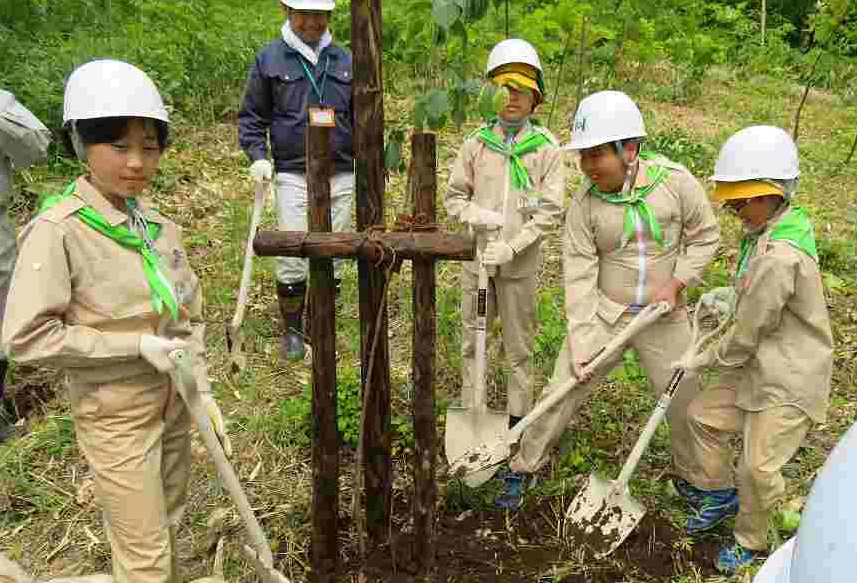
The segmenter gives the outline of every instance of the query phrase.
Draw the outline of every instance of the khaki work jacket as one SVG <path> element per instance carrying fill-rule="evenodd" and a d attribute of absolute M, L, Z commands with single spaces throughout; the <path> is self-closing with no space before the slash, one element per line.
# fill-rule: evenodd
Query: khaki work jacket
<path fill-rule="evenodd" d="M 88 205 L 103 215 L 112 226 L 126 223 L 128 216 L 114 207 L 82 176 L 76 183 L 76 192 L 33 219 L 19 237 L 20 251 L 12 281 L 2 332 L 3 347 L 18 362 L 36 362 L 64 369 L 73 383 L 141 382 L 154 386 L 169 380 L 139 355 L 140 335 L 158 333 L 161 316 L 154 311 L 141 255 L 120 245 L 83 222 L 75 212 Z M 161 256 L 163 272 L 172 283 L 181 307 L 179 320 L 166 324 L 165 336 L 184 339 L 191 344 L 197 382 L 207 382 L 204 354 L 204 322 L 202 318 L 202 297 L 198 280 L 191 268 L 177 226 L 141 200 L 141 209 L 146 220 L 161 224 L 161 232 L 154 245 Z"/>
<path fill-rule="evenodd" d="M 737 299 L 734 323 L 715 349 L 715 359 L 721 367 L 742 368 L 741 374 L 731 375 L 738 379 L 736 406 L 747 411 L 759 411 L 778 406 L 793 405 L 801 409 L 815 422 L 824 422 L 829 396 L 833 358 L 833 339 L 820 271 L 815 260 L 786 241 L 770 239 L 773 228 L 783 216 L 785 211 L 772 220 L 758 241 L 745 273 L 736 281 Z"/>
<path fill-rule="evenodd" d="M 534 276 L 540 267 L 541 239 L 559 225 L 563 209 L 566 175 L 562 152 L 555 137 L 546 129 L 538 128 L 550 138 L 550 143 L 534 152 L 521 157 L 533 184 L 533 191 L 514 190 L 511 185 L 509 157 L 491 150 L 473 134 L 465 141 L 453 166 L 444 200 L 445 207 L 450 217 L 459 217 L 468 205 L 474 204 L 482 208 L 506 214 L 501 237 L 516 251 L 512 262 L 498 267 L 497 276 L 515 278 Z M 464 269 L 474 274 L 478 273 L 479 261 L 464 262 Z M 484 249 L 487 239 L 481 235 L 477 241 L 479 254 Z M 532 127 L 528 125 L 520 130 L 518 137 L 522 137 Z M 494 132 L 503 139 L 503 129 L 494 127 Z"/>
<path fill-rule="evenodd" d="M 609 203 L 590 195 L 590 185 L 588 181 L 574 196 L 566 217 L 563 245 L 563 257 L 568 325 L 568 337 L 572 340 L 575 360 L 582 362 L 589 360 L 609 339 L 611 329 L 631 305 L 647 305 L 655 293 L 674 277 L 689 285 L 698 285 L 703 270 L 717 251 L 719 240 L 719 227 L 703 187 L 685 167 L 659 156 L 650 160 L 640 160 L 635 187 L 640 188 L 650 185 L 647 170 L 652 163 L 670 167 L 670 174 L 646 198 L 661 228 L 664 240 L 662 248 L 656 243 L 646 229 L 622 247 L 625 205 Z"/>

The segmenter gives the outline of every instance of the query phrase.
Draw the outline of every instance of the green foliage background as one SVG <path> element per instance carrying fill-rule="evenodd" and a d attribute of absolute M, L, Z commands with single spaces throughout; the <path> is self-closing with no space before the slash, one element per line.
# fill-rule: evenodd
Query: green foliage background
<path fill-rule="evenodd" d="M 709 67 L 726 63 L 737 66 L 748 80 L 761 73 L 805 79 L 819 50 L 825 52 L 813 74 L 814 85 L 857 95 L 857 4 L 846 0 L 784 0 L 770 3 L 765 46 L 761 45 L 758 6 L 747 2 L 678 0 L 510 0 L 508 7 L 508 33 L 531 40 L 541 52 L 550 86 L 555 84 L 559 62 L 575 63 L 580 56 L 585 64 L 584 91 L 642 82 L 645 70 L 666 62 L 671 64 L 669 78 L 659 80 L 659 96 L 677 102 L 691 98 Z M 200 123 L 213 120 L 236 108 L 248 66 L 256 50 L 278 35 L 283 16 L 277 0 L 19 0 L 0 3 L 0 86 L 11 90 L 52 127 L 60 124 L 63 81 L 76 66 L 95 57 L 114 57 L 134 62 L 152 75 L 175 112 Z M 502 0 L 400 0 L 384 2 L 384 43 L 388 69 L 397 67 L 412 74 L 391 76 L 391 84 L 416 84 L 424 95 L 416 124 L 463 123 L 468 101 L 479 92 L 473 80 L 481 76 L 487 51 L 506 35 L 506 3 Z M 337 38 L 346 45 L 350 34 L 350 2 L 339 0 L 332 25 Z M 578 82 L 570 63 L 561 82 Z M 582 54 L 578 55 L 583 22 L 587 30 Z"/>

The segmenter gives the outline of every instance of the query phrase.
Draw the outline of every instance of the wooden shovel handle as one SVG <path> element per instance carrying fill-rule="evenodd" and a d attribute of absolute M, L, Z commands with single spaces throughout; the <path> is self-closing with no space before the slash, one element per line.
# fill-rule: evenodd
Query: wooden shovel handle
<path fill-rule="evenodd" d="M 187 405 L 198 427 L 206 447 L 214 462 L 219 475 L 237 508 L 240 516 L 247 530 L 258 559 L 265 568 L 273 570 L 273 557 L 268 540 L 255 515 L 237 476 L 225 453 L 203 405 L 190 364 L 190 356 L 185 350 L 176 350 L 169 355 L 176 364 L 176 368 L 169 375 L 178 392 Z"/>
<path fill-rule="evenodd" d="M 609 341 L 597 355 L 583 370 L 583 376 L 592 375 L 604 361 L 613 357 L 617 351 L 623 349 L 632 338 L 643 329 L 650 325 L 671 309 L 667 302 L 662 302 L 658 304 L 651 304 L 642 309 L 627 326 Z M 537 404 L 535 408 L 513 427 L 508 435 L 507 440 L 509 445 L 517 443 L 525 430 L 533 423 L 543 416 L 545 412 L 564 398 L 578 383 L 578 379 L 573 376 Z"/>
<path fill-rule="evenodd" d="M 253 241 L 260 222 L 265 200 L 265 196 L 269 183 L 265 181 L 256 182 L 254 197 L 254 202 L 244 259 L 238 298 L 235 312 L 231 322 L 230 329 L 234 334 L 241 327 L 248 298 L 252 274 L 254 252 L 253 247 Z"/>

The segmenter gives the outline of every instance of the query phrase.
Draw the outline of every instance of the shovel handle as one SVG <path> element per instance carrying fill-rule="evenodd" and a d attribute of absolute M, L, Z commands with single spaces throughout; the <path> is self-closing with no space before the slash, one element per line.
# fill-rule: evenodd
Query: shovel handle
<path fill-rule="evenodd" d="M 478 277 L 475 352 L 475 365 L 472 379 L 474 407 L 483 410 L 487 409 L 487 392 L 486 381 L 487 359 L 487 313 L 489 277 L 487 267 L 480 262 Z"/>
<path fill-rule="evenodd" d="M 656 304 L 650 304 L 640 311 L 637 315 L 624 329 L 611 339 L 591 362 L 585 367 L 583 372 L 584 376 L 593 374 L 604 361 L 613 357 L 617 350 L 621 350 L 636 334 L 650 325 L 671 309 L 667 301 Z M 545 412 L 565 397 L 578 383 L 577 378 L 573 376 L 568 381 L 553 391 L 544 399 L 528 414 L 511 429 L 507 439 L 509 445 L 517 443 L 525 430 L 533 423 L 543 416 Z"/>
<path fill-rule="evenodd" d="M 264 205 L 266 190 L 269 183 L 265 181 L 260 181 L 255 184 L 254 202 L 244 259 L 236 310 L 232 319 L 230 327 L 233 333 L 241 326 L 248 298 L 251 280 L 254 254 L 253 249 L 253 241 L 260 222 Z"/>
<path fill-rule="evenodd" d="M 177 366 L 169 373 L 173 384 L 187 406 L 198 427 L 206 447 L 227 490 L 236 506 L 250 537 L 254 549 L 258 555 L 258 559 L 266 568 L 273 569 L 273 556 L 270 549 L 270 545 L 255 515 L 237 476 L 225 453 L 202 403 L 190 365 L 190 354 L 183 350 L 176 350 L 169 355 Z"/>
<path fill-rule="evenodd" d="M 659 399 L 657 405 L 624 465 L 617 479 L 614 483 L 614 491 L 620 491 L 625 488 L 650 442 L 657 428 L 665 416 L 670 406 L 674 396 L 686 374 L 686 369 L 680 366 L 673 371 L 669 384 Z M 725 319 L 711 332 L 700 337 L 700 328 L 701 314 L 706 310 L 702 307 L 697 307 L 691 326 L 691 342 L 681 361 L 686 363 L 701 350 L 707 343 L 711 339 L 721 332 L 729 322 L 729 319 Z"/>

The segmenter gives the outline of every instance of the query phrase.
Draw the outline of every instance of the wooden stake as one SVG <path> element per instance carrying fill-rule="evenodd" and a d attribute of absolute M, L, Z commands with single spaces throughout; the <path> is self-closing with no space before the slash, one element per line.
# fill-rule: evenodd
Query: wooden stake
<path fill-rule="evenodd" d="M 312 258 L 309 269 L 310 281 L 309 292 L 311 343 L 313 350 L 312 432 L 313 438 L 312 462 L 313 470 L 312 521 L 312 542 L 311 555 L 313 570 L 312 580 L 322 583 L 334 582 L 338 559 L 338 486 L 339 470 L 336 389 L 335 314 L 335 295 L 332 260 L 328 258 Z M 331 231 L 331 211 L 330 188 L 331 166 L 329 147 L 330 128 L 308 125 L 306 130 L 308 225 L 310 231 Z"/>
<path fill-rule="evenodd" d="M 414 394 L 413 399 L 413 417 L 415 442 L 414 483 L 415 490 L 413 510 L 415 542 L 414 555 L 422 572 L 429 573 L 433 567 L 435 555 L 435 502 L 437 490 L 435 479 L 436 469 L 436 429 L 434 383 L 436 335 L 436 279 L 434 258 L 426 258 L 413 260 L 413 312 L 414 316 L 412 362 Z M 419 133 L 412 136 L 414 215 L 415 219 L 433 223 L 436 219 L 436 136 L 430 133 Z"/>
<path fill-rule="evenodd" d="M 358 263 L 361 333 L 361 372 L 365 381 L 370 359 L 374 361 L 371 385 L 364 387 L 368 394 L 364 440 L 360 445 L 364 450 L 365 469 L 367 533 L 372 546 L 378 546 L 386 540 L 391 508 L 391 458 L 389 353 L 387 333 L 387 314 L 382 302 L 385 286 L 385 275 L 362 258 Z M 371 225 L 384 224 L 383 109 L 382 56 L 382 0 L 353 0 L 351 4 L 353 69 L 352 104 L 354 111 L 353 149 L 355 156 L 355 167 L 358 231 L 366 231 Z M 373 354 L 369 354 L 379 311 L 381 311 L 379 340 Z"/>

